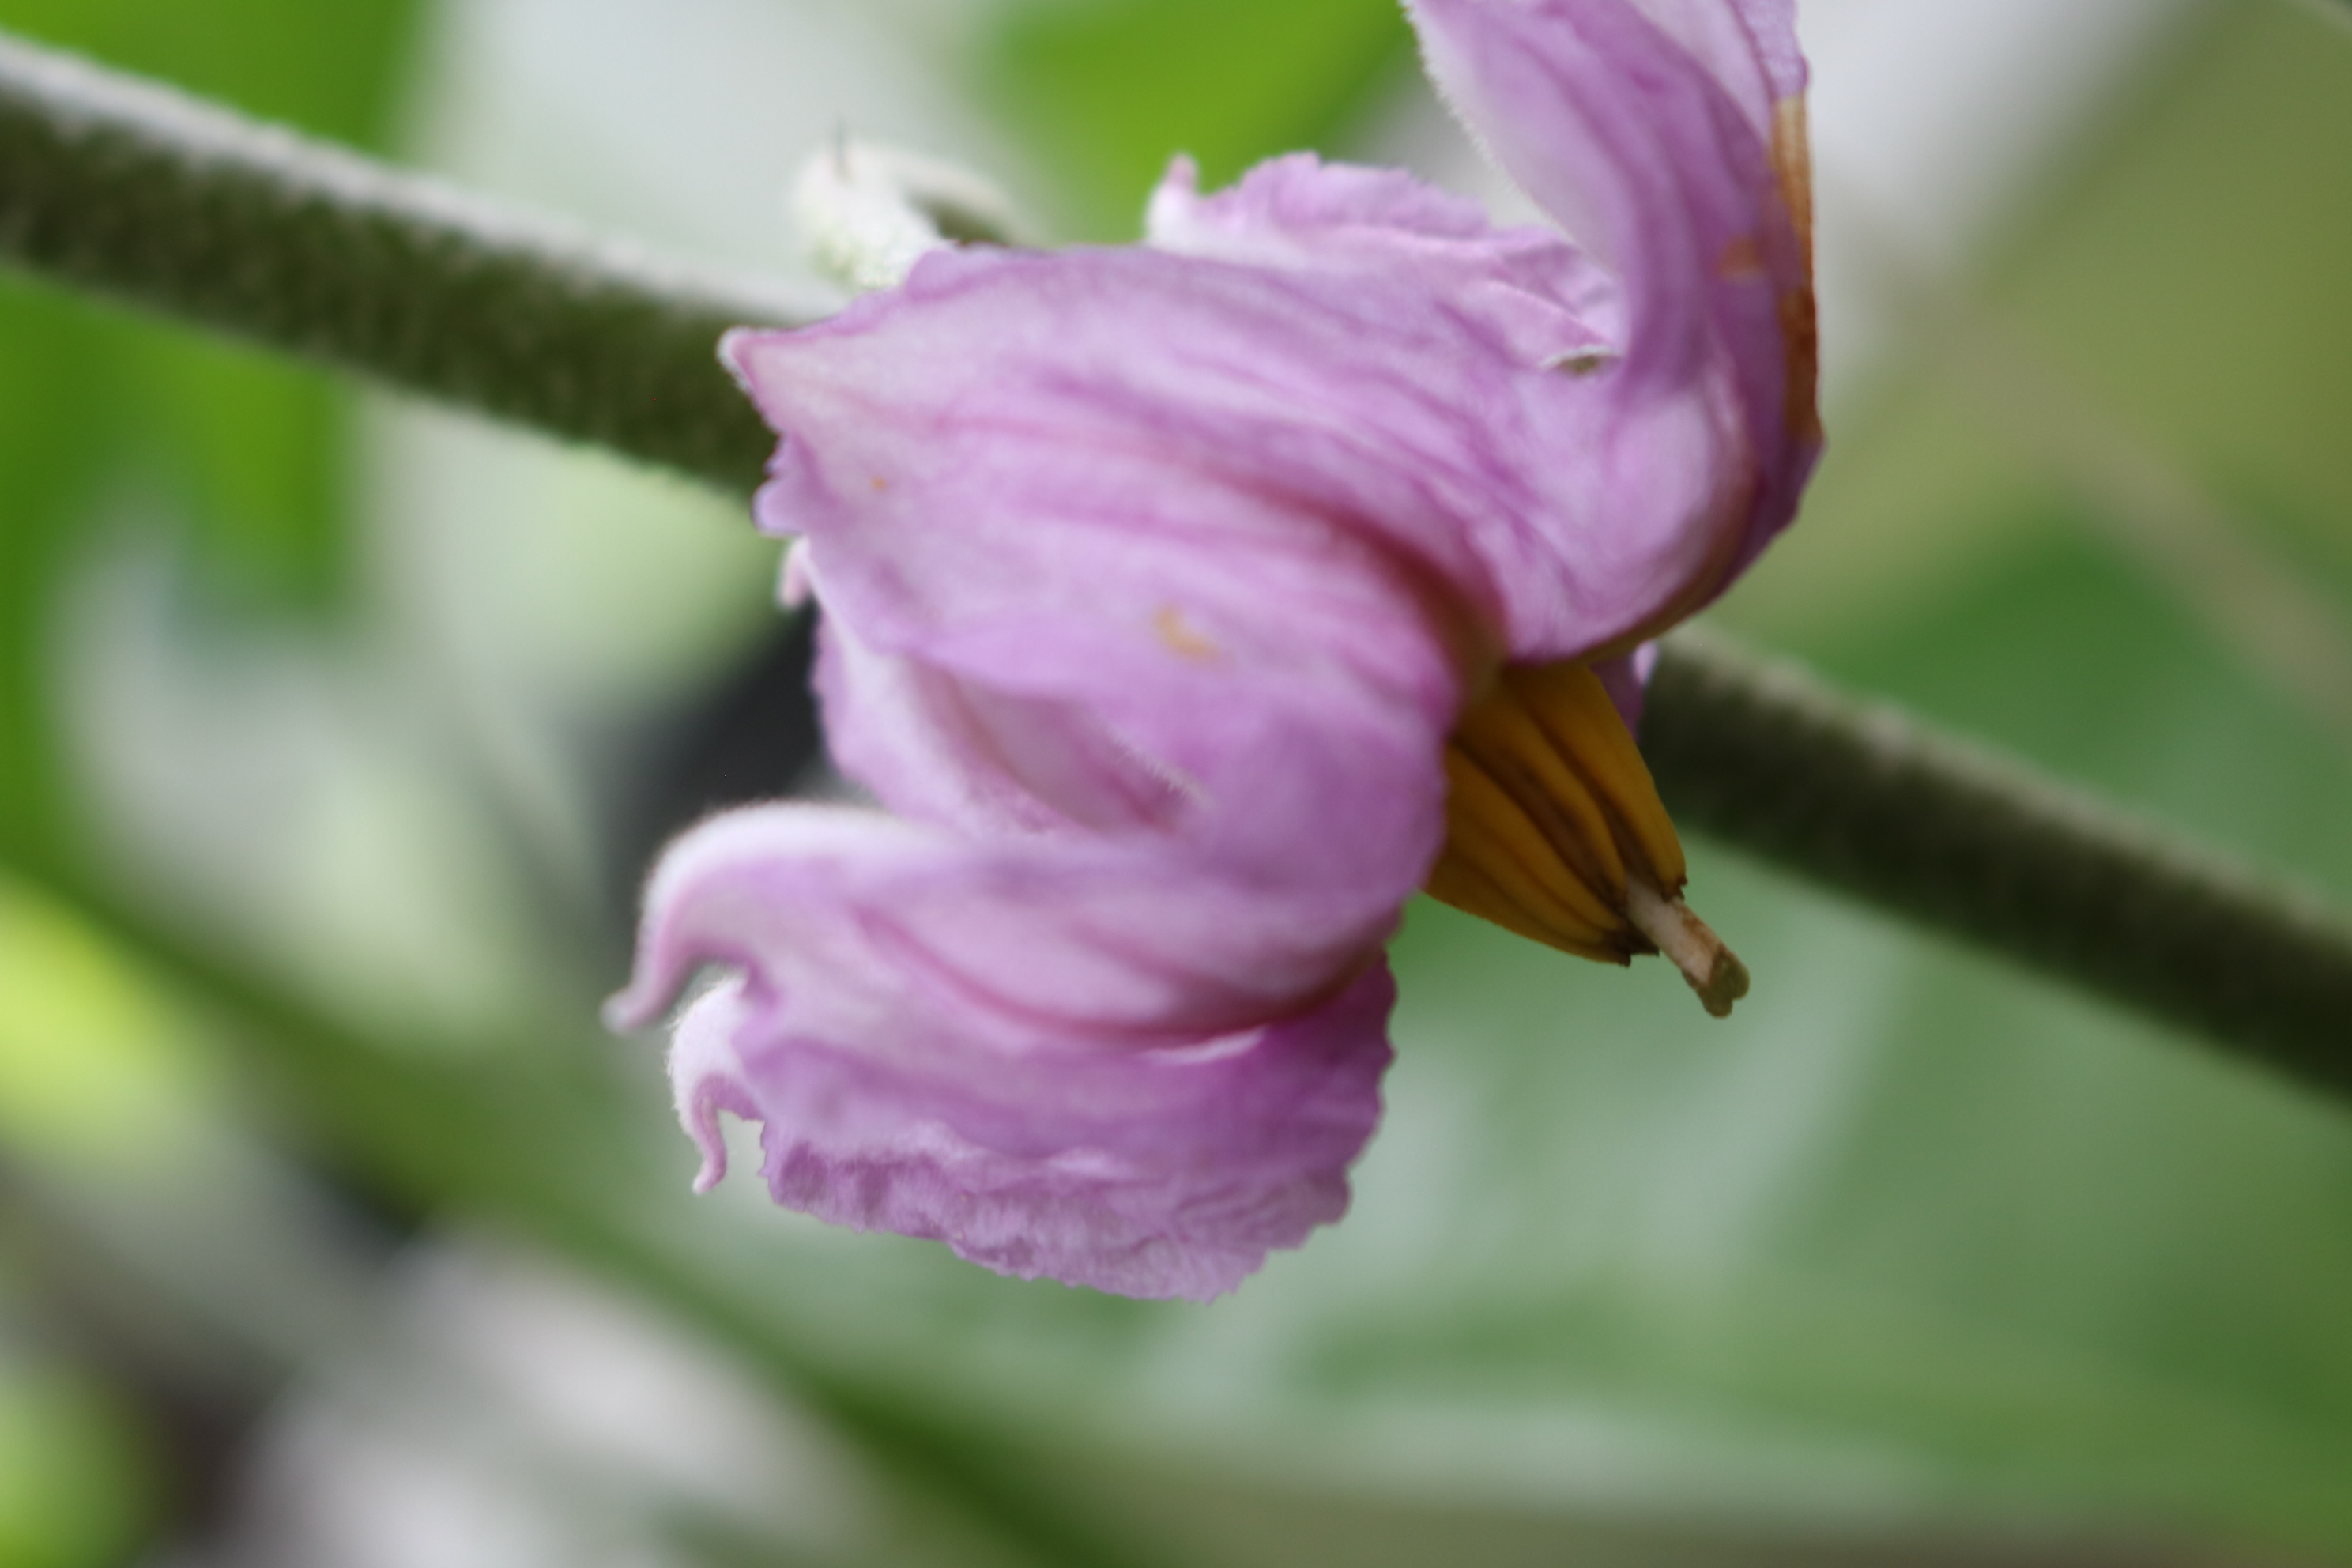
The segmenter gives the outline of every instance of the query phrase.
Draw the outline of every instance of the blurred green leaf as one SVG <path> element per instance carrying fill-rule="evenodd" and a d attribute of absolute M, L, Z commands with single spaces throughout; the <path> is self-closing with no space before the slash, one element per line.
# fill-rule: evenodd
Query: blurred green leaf
<path fill-rule="evenodd" d="M 1199 161 L 1206 185 L 1222 185 L 1261 157 L 1298 149 L 1330 150 L 1383 87 L 1412 68 L 1412 37 L 1396 0 L 1024 0 L 1011 8 L 984 50 L 983 78 L 1013 125 L 1026 132 L 1046 166 L 1064 176 L 1086 237 L 1122 241 L 1136 237 L 1146 195 L 1175 153 L 1189 153 Z"/>
<path fill-rule="evenodd" d="M 146 1465 L 124 1429 L 89 1389 L 53 1374 L 32 1374 L 0 1359 L 0 1562 L 11 1568 L 97 1568 L 118 1562 L 137 1543 L 155 1503 Z"/>
<path fill-rule="evenodd" d="M 1097 1568 L 1160 1563 L 1150 1547 L 1118 1543 L 1051 1494 L 1019 1458 L 1003 1455 L 995 1419 L 929 1385 L 861 1363 L 772 1287 L 774 1258 L 744 1253 L 741 1237 L 670 1177 L 678 1152 L 647 1057 L 583 1030 L 589 1021 L 551 1019 L 534 1035 L 489 1046 L 359 1034 L 122 904 L 73 883 L 26 877 L 44 919 L 86 953 L 185 1005 L 247 1068 L 257 1110 L 317 1166 L 404 1211 L 438 1210 L 504 1226 L 648 1297 L 749 1360 L 796 1403 L 818 1410 L 886 1471 L 990 1546 L 973 1559 Z M 0 863 L 0 879 L 23 869 Z"/>
<path fill-rule="evenodd" d="M 167 1136 L 194 1111 L 205 1087 L 192 1042 L 173 1007 L 142 985 L 137 972 L 52 903 L 0 874 L 0 1148 L 42 1159 L 85 1160 L 164 1155 Z"/>
<path fill-rule="evenodd" d="M 0 283 L 0 839 L 25 853 L 53 854 L 68 813 L 56 763 L 47 655 L 55 638 L 56 584 L 87 530 L 158 510 L 187 524 L 212 589 L 253 608 L 319 607 L 331 603 L 342 574 L 342 453 L 347 394 L 311 373 L 235 346 L 123 317 L 6 277 Z M 263 115 L 364 146 L 380 146 L 388 133 L 416 7 L 410 0 L 353 0 L 326 7 L 294 0 L 219 0 L 198 7 L 165 0 L 0 0 L 0 26 L 163 78 Z"/>

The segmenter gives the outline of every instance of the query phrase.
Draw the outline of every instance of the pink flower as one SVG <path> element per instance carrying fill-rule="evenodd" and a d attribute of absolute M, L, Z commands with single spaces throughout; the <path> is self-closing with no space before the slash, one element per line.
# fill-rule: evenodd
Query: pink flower
<path fill-rule="evenodd" d="M 677 1020 L 671 1059 L 681 1113 L 719 1178 L 720 1111 L 762 1121 L 767 1181 L 777 1202 L 851 1226 L 935 1237 L 989 1268 L 1139 1295 L 1213 1298 L 1346 1208 L 1346 1171 L 1376 1125 L 1392 989 L 1381 948 L 1419 887 L 1570 952 L 1619 962 L 1664 940 L 1717 1007 L 1735 991 L 1736 964 L 1681 906 L 1682 854 L 1609 691 L 1631 698 L 1630 650 L 1715 595 L 1788 519 L 1816 449 L 1801 117 L 1789 5 L 1747 0 L 1414 0 L 1432 70 L 1515 177 L 1580 235 L 1490 227 L 1473 206 L 1395 174 L 1280 158 L 1205 199 L 1181 161 L 1151 204 L 1150 244 L 1125 249 L 941 252 L 821 327 L 730 335 L 724 354 L 783 441 L 757 506 L 763 528 L 797 538 L 789 578 L 824 609 L 818 682 L 835 759 L 885 809 L 776 803 L 723 814 L 684 836 L 652 878 L 635 980 L 611 1009 L 621 1026 L 649 1023 L 705 965 L 725 972 Z"/>

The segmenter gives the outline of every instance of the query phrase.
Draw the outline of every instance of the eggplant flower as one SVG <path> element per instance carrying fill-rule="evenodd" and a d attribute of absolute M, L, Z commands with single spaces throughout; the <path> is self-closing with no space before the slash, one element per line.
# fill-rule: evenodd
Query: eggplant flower
<path fill-rule="evenodd" d="M 822 326 L 730 334 L 722 354 L 782 440 L 756 507 L 762 529 L 793 538 L 785 592 L 823 607 L 818 686 L 835 761 L 879 806 L 770 804 L 718 815 L 673 845 L 651 879 L 635 980 L 610 1008 L 617 1026 L 648 1024 L 706 967 L 723 973 L 675 1023 L 671 1062 L 681 1116 L 705 1152 L 704 1185 L 724 1173 L 720 1113 L 758 1121 L 772 1197 L 835 1223 L 936 1238 L 990 1268 L 1141 1296 L 1213 1298 L 1347 1206 L 1347 1170 L 1377 1124 L 1392 987 L 1381 948 L 1418 888 L 1572 953 L 1618 963 L 1664 947 L 1719 1012 L 1745 973 L 1681 902 L 1684 858 L 1629 731 L 1643 642 L 1714 596 L 1788 520 L 1817 450 L 1801 66 L 1788 0 L 1412 0 L 1432 74 L 1509 174 L 1572 232 L 1491 226 L 1475 206 L 1397 174 L 1285 157 L 1205 197 L 1181 160 L 1152 201 L 1145 246 L 1042 252 L 941 249 Z"/>

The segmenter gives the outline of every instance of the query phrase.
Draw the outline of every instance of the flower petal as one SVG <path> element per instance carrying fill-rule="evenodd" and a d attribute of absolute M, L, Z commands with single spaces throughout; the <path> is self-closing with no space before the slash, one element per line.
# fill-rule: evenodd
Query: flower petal
<path fill-rule="evenodd" d="M 1213 1297 L 1346 1207 L 1345 1171 L 1376 1125 L 1391 990 L 1384 967 L 1361 961 L 1383 932 L 1362 933 L 1319 958 L 1297 945 L 1283 959 L 1260 948 L 1275 910 L 1159 877 L 1136 889 L 1137 862 L 1106 866 L 1081 838 L 971 846 L 867 812 L 776 805 L 717 817 L 673 849 L 651 890 L 639 979 L 610 1009 L 619 1026 L 646 1023 L 695 968 L 715 962 L 737 972 L 688 1008 L 675 1032 L 672 1064 L 681 1115 L 706 1152 L 705 1186 L 724 1171 L 719 1111 L 764 1121 L 768 1181 L 778 1202 L 837 1223 L 945 1239 L 964 1257 L 1024 1278 L 1043 1274 L 1132 1295 Z M 1205 973 L 1163 961 L 1171 942 L 1219 967 Z M 1289 925 L 1333 936 L 1334 928 L 1293 902 Z M 1279 995 L 1247 994 L 1254 979 Z"/>
<path fill-rule="evenodd" d="M 1315 1226 L 1339 1219 L 1349 1201 L 1346 1173 L 1380 1119 L 1379 1080 L 1391 1056 L 1383 1032 L 1394 989 L 1383 966 L 1310 1014 L 1187 1050 L 1074 1058 L 1009 1058 L 961 1049 L 924 1052 L 919 1064 L 811 1035 L 796 1026 L 791 1007 L 731 981 L 703 995 L 678 1022 L 671 1063 L 681 1116 L 706 1151 L 705 1188 L 725 1171 L 717 1122 L 721 1110 L 763 1122 L 764 1174 L 775 1202 L 835 1224 L 942 1240 L 963 1258 L 1016 1278 L 1049 1277 L 1125 1295 L 1207 1300 L 1235 1287 L 1274 1249 L 1298 1246 Z"/>
<path fill-rule="evenodd" d="M 1389 272 L 1412 278 L 1496 326 L 1523 363 L 1546 366 L 1580 363 L 1612 353 L 1618 338 L 1615 281 L 1559 234 L 1537 226 L 1496 227 L 1475 202 L 1429 186 L 1402 171 L 1325 163 L 1303 152 L 1260 163 L 1229 189 L 1202 198 L 1192 160 L 1177 158 L 1150 201 L 1146 242 L 1168 252 L 1275 266 Z"/>
<path fill-rule="evenodd" d="M 1658 662 L 1659 647 L 1655 641 L 1648 641 L 1619 658 L 1595 662 L 1592 669 L 1631 732 L 1638 737 L 1645 705 L 1646 689 Z"/>
<path fill-rule="evenodd" d="M 1408 0 L 1432 75 L 1510 175 L 1619 275 L 1626 294 L 1626 396 L 1677 396 L 1708 376 L 1726 375 L 1743 410 L 1756 479 L 1755 496 L 1711 590 L 1730 578 L 1788 520 L 1819 449 L 1810 245 L 1810 172 L 1803 141 L 1802 76 L 1790 0 Z"/>
<path fill-rule="evenodd" d="M 996 691 L 918 658 L 888 655 L 867 647 L 843 616 L 820 622 L 815 682 L 826 715 L 828 745 L 835 764 L 899 815 L 977 834 L 1059 831 L 1167 831 L 1202 803 L 1199 787 L 1121 742 L 1097 717 L 1070 700 Z"/>
<path fill-rule="evenodd" d="M 724 352 L 772 424 L 787 436 L 759 507 L 765 527 L 806 537 L 819 594 L 876 654 L 913 658 L 999 694 L 1070 701 L 1155 764 L 1222 799 L 1238 752 L 1219 737 L 1239 690 L 1295 714 L 1391 711 L 1444 734 L 1466 677 L 1492 657 L 1568 658 L 1617 640 L 1659 616 L 1714 569 L 1727 514 L 1749 494 L 1737 405 L 1713 384 L 1636 405 L 1617 393 L 1614 374 L 1572 377 L 1532 366 L 1494 325 L 1413 278 L 1391 272 L 1237 265 L 1144 250 L 934 254 L 895 293 L 868 297 L 829 323 L 793 332 L 731 333 Z"/>
<path fill-rule="evenodd" d="M 1050 1039 L 1070 1047 L 1112 1052 L 1187 1044 L 1300 1011 L 1352 977 L 1385 941 L 1427 860 L 1403 884 L 1375 888 L 1360 879 L 1255 878 L 1152 841 L 1047 835 L 977 840 L 859 808 L 781 804 L 725 812 L 687 833 L 667 851 L 647 889 L 635 977 L 607 1010 L 616 1027 L 643 1027 L 706 965 L 746 972 L 759 993 L 793 997 L 796 1016 L 827 1038 L 857 1039 L 865 1025 L 910 1005 L 957 1022 L 959 1037 L 1016 1051 Z"/>

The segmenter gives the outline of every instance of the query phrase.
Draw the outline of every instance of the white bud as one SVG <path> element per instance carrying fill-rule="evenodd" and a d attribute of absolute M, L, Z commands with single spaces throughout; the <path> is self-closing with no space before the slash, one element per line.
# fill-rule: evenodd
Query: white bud
<path fill-rule="evenodd" d="M 958 242 L 1013 243 L 1021 226 L 1006 199 L 987 181 L 956 166 L 896 150 L 842 139 L 804 164 L 793 193 L 793 214 L 814 264 L 827 276 L 857 293 L 889 288 L 901 282 L 919 258 L 929 250 Z"/>

